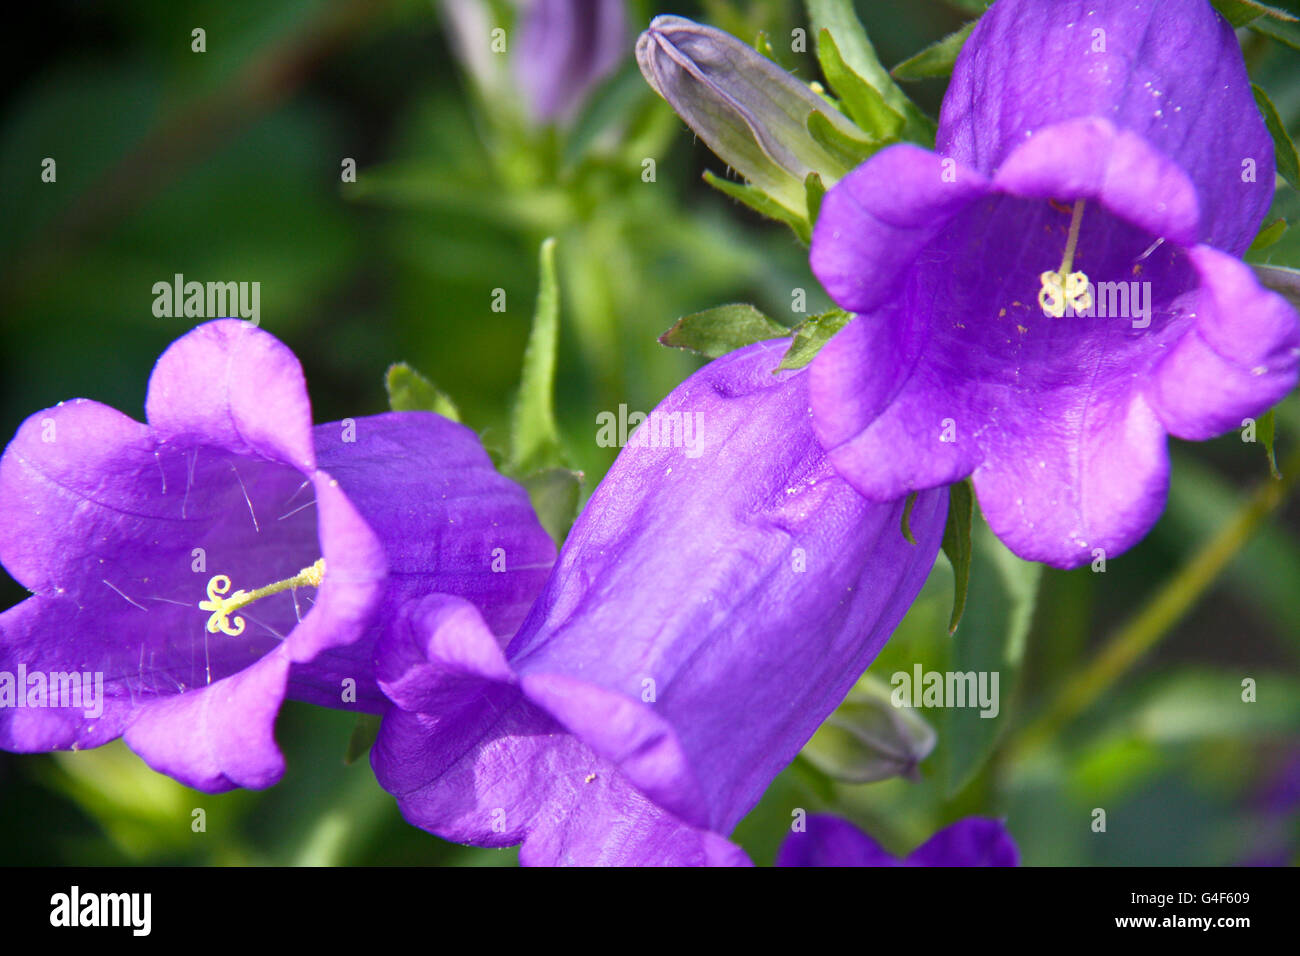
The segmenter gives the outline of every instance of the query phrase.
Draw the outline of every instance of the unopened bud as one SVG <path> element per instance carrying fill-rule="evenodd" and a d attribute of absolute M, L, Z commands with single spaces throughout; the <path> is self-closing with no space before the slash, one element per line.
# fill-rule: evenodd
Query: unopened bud
<path fill-rule="evenodd" d="M 803 216 L 807 208 L 805 181 L 810 172 L 817 172 L 827 189 L 847 172 L 847 167 L 814 139 L 808 129 L 808 117 L 816 110 L 849 139 L 862 139 L 864 134 L 834 107 L 805 84 L 748 45 L 725 32 L 676 16 L 657 16 L 637 41 L 637 61 L 647 81 L 720 158 L 786 209 Z"/>
<path fill-rule="evenodd" d="M 802 750 L 802 756 L 833 779 L 853 783 L 873 782 L 899 776 L 915 779 L 918 764 L 932 752 L 938 738 L 926 721 L 910 709 L 894 707 L 889 686 L 867 674 L 850 692 L 847 698 L 826 720 Z"/>

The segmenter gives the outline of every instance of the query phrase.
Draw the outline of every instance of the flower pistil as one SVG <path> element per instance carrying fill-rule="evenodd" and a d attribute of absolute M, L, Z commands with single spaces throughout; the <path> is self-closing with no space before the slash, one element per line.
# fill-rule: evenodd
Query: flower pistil
<path fill-rule="evenodd" d="M 231 621 L 230 614 L 262 598 L 285 590 L 302 586 L 320 587 L 325 571 L 325 560 L 321 558 L 294 576 L 251 591 L 241 589 L 226 597 L 226 592 L 231 588 L 231 580 L 227 575 L 219 574 L 212 577 L 207 584 L 207 600 L 199 603 L 199 609 L 213 612 L 205 625 L 209 633 L 219 632 L 236 637 L 244 632 L 245 620 L 237 616 Z"/>
<path fill-rule="evenodd" d="M 1085 272 L 1071 272 L 1081 224 L 1085 201 L 1081 199 L 1074 202 L 1063 258 L 1058 272 L 1046 271 L 1040 274 L 1041 285 L 1038 301 L 1045 315 L 1052 317 L 1063 317 L 1068 302 L 1076 314 L 1085 313 L 1091 307 L 1092 301 L 1089 281 Z"/>

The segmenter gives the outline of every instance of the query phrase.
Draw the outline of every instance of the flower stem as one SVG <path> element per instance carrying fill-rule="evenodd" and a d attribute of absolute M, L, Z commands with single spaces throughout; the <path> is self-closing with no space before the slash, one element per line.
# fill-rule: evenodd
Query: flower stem
<path fill-rule="evenodd" d="M 1007 751 L 1013 759 L 1030 754 L 1052 739 L 1059 730 L 1090 707 L 1121 678 L 1179 622 L 1293 488 L 1300 471 L 1300 450 L 1284 462 L 1282 480 L 1269 479 L 1262 483 L 1227 524 L 1209 539 L 1186 565 L 1165 582 L 1146 606 L 1120 628 L 1095 658 L 1067 682 L 1052 705 L 1014 738 Z"/>

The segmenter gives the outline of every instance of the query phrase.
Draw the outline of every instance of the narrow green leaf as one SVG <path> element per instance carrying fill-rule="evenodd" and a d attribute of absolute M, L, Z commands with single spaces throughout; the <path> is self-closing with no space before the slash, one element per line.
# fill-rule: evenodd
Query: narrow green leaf
<path fill-rule="evenodd" d="M 851 314 L 839 309 L 833 309 L 826 312 L 811 316 L 794 329 L 794 339 L 778 367 L 773 371 L 801 368 L 809 364 L 824 345 L 832 337 L 852 318 Z"/>
<path fill-rule="evenodd" d="M 406 363 L 397 363 L 389 367 L 386 377 L 386 387 L 392 411 L 431 411 L 456 422 L 460 421 L 459 413 L 453 402 L 431 382 Z"/>
<path fill-rule="evenodd" d="M 798 238 L 806 245 L 811 242 L 811 228 L 807 220 L 796 215 L 755 187 L 731 181 L 717 176 L 710 171 L 705 171 L 704 178 L 709 185 L 766 217 L 786 224 L 793 230 Z"/>
<path fill-rule="evenodd" d="M 1264 117 L 1268 129 L 1273 139 L 1275 148 L 1275 160 L 1278 173 L 1294 188 L 1300 189 L 1300 156 L 1274 105 L 1264 90 L 1257 85 L 1252 84 L 1255 99 Z"/>
<path fill-rule="evenodd" d="M 903 115 L 906 121 L 903 134 L 908 140 L 929 146 L 933 144 L 936 124 L 916 106 L 893 80 L 879 59 L 854 9 L 852 0 L 806 0 L 807 11 L 815 36 L 820 36 L 822 30 L 829 30 L 845 66 L 881 94 L 886 104 L 895 112 Z"/>
<path fill-rule="evenodd" d="M 909 102 L 904 92 L 896 85 L 879 59 L 856 13 L 851 0 L 807 0 L 808 13 L 816 36 L 820 37 L 823 32 L 830 32 L 838 54 L 847 69 L 878 91 L 897 112 L 902 112 L 903 105 Z"/>
<path fill-rule="evenodd" d="M 815 225 L 826 189 L 819 174 L 815 171 L 809 173 L 805 180 L 805 188 L 807 200 L 809 222 Z"/>
<path fill-rule="evenodd" d="M 916 544 L 915 538 L 910 528 L 910 518 L 918 493 L 915 491 L 909 493 L 905 501 L 904 508 L 901 519 L 901 532 L 905 540 L 912 545 Z"/>
<path fill-rule="evenodd" d="M 368 753 L 377 737 L 381 722 L 381 717 L 377 715 L 362 713 L 357 716 L 344 757 L 345 765 L 351 765 L 360 757 Z"/>
<path fill-rule="evenodd" d="M 857 74 L 846 64 L 829 30 L 823 29 L 817 35 L 817 57 L 825 77 L 840 99 L 852 120 L 874 139 L 886 142 L 896 140 L 905 123 L 904 115 L 890 106 L 879 90 Z"/>
<path fill-rule="evenodd" d="M 1277 467 L 1274 444 L 1275 436 L 1275 418 L 1272 408 L 1257 420 L 1256 433 L 1259 440 L 1264 446 L 1268 460 L 1271 476 L 1276 480 L 1280 480 L 1282 476 Z"/>
<path fill-rule="evenodd" d="M 1257 235 L 1249 247 L 1248 252 L 1260 252 L 1275 244 L 1287 230 L 1288 224 L 1285 219 L 1279 218 L 1264 226 Z"/>
<path fill-rule="evenodd" d="M 948 628 L 950 636 L 955 633 L 964 612 L 969 586 L 972 555 L 972 527 L 974 498 L 970 479 L 949 486 L 949 504 L 946 524 L 943 536 L 942 547 L 952 566 L 954 577 L 954 589 L 952 610 Z"/>
<path fill-rule="evenodd" d="M 969 22 L 961 28 L 898 64 L 892 69 L 891 74 L 895 79 L 907 81 L 949 76 L 952 72 L 956 60 L 965 42 L 975 27 L 975 22 Z"/>
<path fill-rule="evenodd" d="M 1009 726 L 1014 693 L 1034 612 L 1042 566 L 1019 559 L 997 540 L 985 522 L 979 521 L 973 529 L 971 572 L 966 611 L 960 633 L 953 639 L 949 670 L 959 673 L 987 674 L 991 686 L 992 674 L 998 674 L 998 692 L 995 696 L 996 713 L 983 716 L 981 707 L 950 707 L 942 709 L 937 730 L 944 749 L 945 793 L 952 795 L 963 789 L 989 757 L 1005 727 Z"/>
<path fill-rule="evenodd" d="M 840 163 L 846 172 L 865 161 L 882 147 L 883 143 L 866 140 L 858 140 L 847 135 L 820 111 L 814 111 L 809 114 L 807 124 L 809 133 L 818 144 Z"/>
<path fill-rule="evenodd" d="M 520 387 L 513 411 L 511 427 L 511 448 L 507 469 L 513 476 L 526 475 L 564 462 L 553 406 L 553 393 L 559 325 L 559 295 L 555 264 L 555 239 L 549 238 L 541 243 L 538 292 L 532 327 L 523 360 Z"/>
<path fill-rule="evenodd" d="M 683 317 L 659 338 L 660 343 L 666 346 L 694 351 L 711 359 L 716 358 L 753 343 L 790 335 L 791 330 L 770 318 L 751 304 L 730 304 L 709 309 Z"/>
<path fill-rule="evenodd" d="M 542 525 L 558 546 L 562 545 L 577 515 L 583 477 L 582 473 L 559 467 L 552 467 L 532 474 L 522 479 L 521 483 L 529 493 L 531 504 Z"/>
<path fill-rule="evenodd" d="M 1254 32 L 1270 38 L 1287 46 L 1294 50 L 1300 51 L 1300 26 L 1293 22 L 1285 22 L 1266 17 L 1262 17 L 1255 20 L 1250 24 L 1249 29 Z"/>

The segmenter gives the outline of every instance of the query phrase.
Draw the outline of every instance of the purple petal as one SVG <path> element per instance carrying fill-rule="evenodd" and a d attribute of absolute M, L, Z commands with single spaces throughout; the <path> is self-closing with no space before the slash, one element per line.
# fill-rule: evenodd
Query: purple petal
<path fill-rule="evenodd" d="M 284 696 L 289 666 L 288 656 L 283 645 L 243 670 L 189 693 L 175 694 L 149 702 L 138 710 L 125 732 L 126 743 L 154 769 L 204 792 L 219 792 L 235 787 L 258 789 L 277 783 L 283 773 L 285 763 L 273 736 L 274 723 Z"/>
<path fill-rule="evenodd" d="M 1149 383 L 1149 398 L 1167 431 L 1188 440 L 1204 440 L 1243 426 L 1243 418 L 1259 416 L 1296 387 L 1300 336 L 1294 312 L 1284 298 L 1260 286 L 1248 265 L 1204 245 L 1189 251 L 1189 256 L 1199 275 L 1201 287 L 1186 298 L 1186 308 L 1193 311 L 1197 323 L 1155 368 L 1154 380 Z"/>
<path fill-rule="evenodd" d="M 311 437 L 311 408 L 300 363 L 289 349 L 272 336 L 247 322 L 227 318 L 201 325 L 174 342 L 159 359 L 150 378 L 145 414 L 160 444 L 172 443 L 178 446 L 213 445 L 239 456 L 262 458 L 309 472 L 316 466 Z"/>
<path fill-rule="evenodd" d="M 1018 866 L 1019 860 L 1018 848 L 1000 821 L 975 817 L 963 819 L 938 832 L 902 861 L 891 856 L 870 837 L 849 821 L 831 815 L 810 815 L 806 821 L 806 832 L 791 833 L 783 843 L 777 858 L 777 866 L 864 867 L 943 867 Z"/>
<path fill-rule="evenodd" d="M 1045 199 L 1067 196 L 1075 200 L 1094 200 L 1127 222 L 1165 240 L 1185 245 L 1194 245 L 1199 216 L 1196 189 L 1181 167 L 1135 134 L 1117 128 L 1107 119 L 1086 117 L 1049 126 L 1011 151 L 994 175 L 993 187 L 1009 195 Z"/>
<path fill-rule="evenodd" d="M 1043 397 L 1039 405 L 1054 427 L 1045 429 L 1033 422 L 1012 420 L 990 436 L 986 460 L 974 473 L 974 484 L 982 512 L 995 534 L 1020 557 L 1065 568 L 1090 562 L 1099 548 L 1107 558 L 1122 553 L 1142 538 L 1162 514 L 1168 488 L 1169 466 L 1164 429 L 1141 395 L 1127 396 L 1100 390 Z"/>
<path fill-rule="evenodd" d="M 1010 835 L 1000 821 L 984 818 L 973 817 L 961 820 L 938 832 L 907 857 L 907 865 L 932 867 L 1019 866 L 1019 852 Z"/>
<path fill-rule="evenodd" d="M 917 489 L 936 488 L 959 481 L 971 474 L 982 458 L 966 414 L 967 406 L 948 389 L 944 368 L 916 361 L 922 336 L 905 337 L 906 320 L 889 309 L 853 320 L 822 349 L 810 370 L 810 396 L 814 414 L 814 429 L 832 464 L 861 494 L 873 501 L 888 502 Z M 870 369 L 864 369 L 864 356 L 876 356 Z"/>
<path fill-rule="evenodd" d="M 1232 29 L 1207 3 L 1181 0 L 1000 0 L 983 16 L 960 54 L 942 106 L 937 151 L 990 175 L 1010 153 L 1045 127 L 1078 117 L 1100 117 L 1144 139 L 1152 148 L 1175 160 L 1193 182 L 1200 199 L 1201 241 L 1239 256 L 1252 241 L 1271 202 L 1274 185 L 1273 144 L 1252 95 L 1240 48 Z M 1243 160 L 1256 164 L 1254 179 L 1243 181 Z"/>
<path fill-rule="evenodd" d="M 407 608 L 400 627 L 388 631 L 379 647 L 381 684 L 397 705 L 387 713 L 370 757 L 378 779 L 396 797 L 403 815 L 412 823 L 448 839 L 485 846 L 504 846 L 522 842 L 521 861 L 527 865 L 744 865 L 744 854 L 723 838 L 685 825 L 634 789 L 622 774 L 520 694 L 497 642 L 474 607 L 458 599 L 435 595 Z"/>
<path fill-rule="evenodd" d="M 791 832 L 781 845 L 776 861 L 777 867 L 820 867 L 901 866 L 901 862 L 889 854 L 870 837 L 851 822 L 833 815 L 813 814 L 806 818 L 804 832 Z"/>
<path fill-rule="evenodd" d="M 337 422 L 315 428 L 315 446 L 321 468 L 338 481 L 352 506 L 381 543 L 388 576 L 377 621 L 390 621 L 407 601 L 426 594 L 441 593 L 464 597 L 479 607 L 494 634 L 513 635 L 541 588 L 555 560 L 555 546 L 533 512 L 526 490 L 498 473 L 471 429 L 427 412 L 382 414 L 354 421 L 353 441 L 343 441 L 344 430 Z M 379 631 L 371 630 L 365 637 L 315 657 L 310 664 L 296 665 L 291 676 L 291 696 L 326 706 L 341 707 L 340 688 L 345 678 L 356 682 L 356 708 L 379 713 L 386 704 L 373 679 L 374 643 Z"/>
<path fill-rule="evenodd" d="M 656 410 L 660 422 L 677 413 L 698 422 L 696 453 L 682 447 L 627 447 L 572 530 L 548 585 L 509 651 L 526 690 L 599 753 L 619 763 L 632 781 L 685 820 L 721 833 L 729 832 L 843 696 L 879 650 L 923 583 L 938 550 L 947 496 L 929 493 L 917 499 L 911 518 L 918 545 L 908 545 L 900 533 L 902 501 L 877 506 L 863 500 L 829 467 L 809 427 L 806 375 L 771 374 L 786 343 L 758 344 L 715 361 L 678 387 Z"/>
<path fill-rule="evenodd" d="M 824 196 L 815 226 L 810 257 L 813 272 L 835 302 L 850 312 L 867 313 L 900 294 L 913 259 L 934 239 L 952 217 L 991 190 L 988 181 L 977 172 L 955 166 L 945 167 L 942 157 L 909 144 L 900 144 L 881 151 L 847 176 Z"/>

